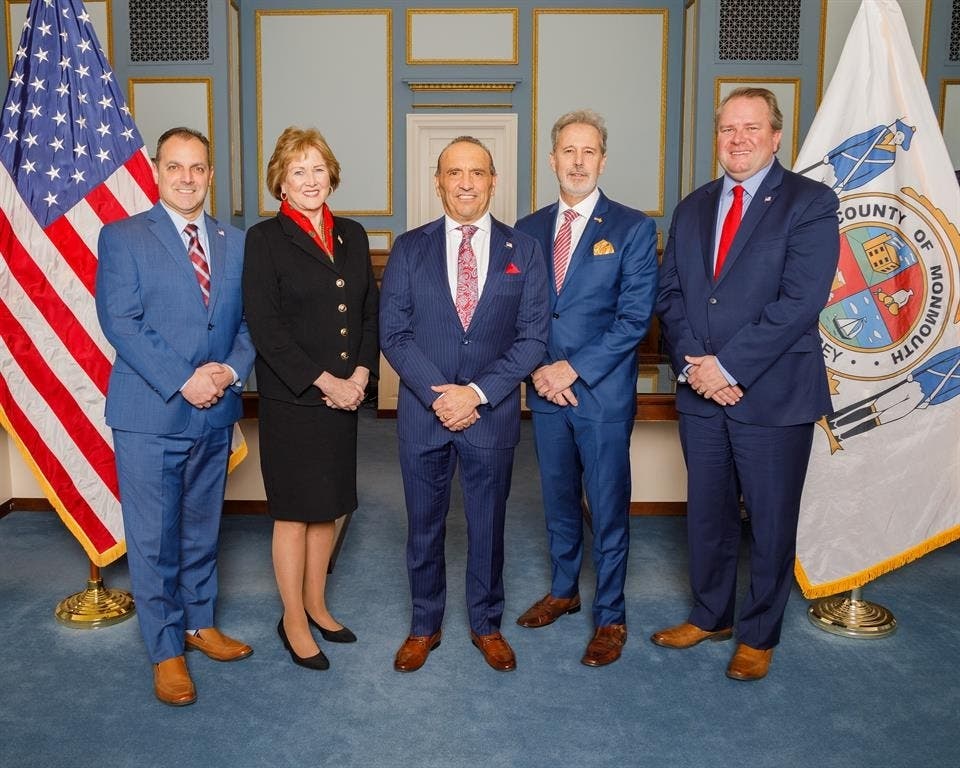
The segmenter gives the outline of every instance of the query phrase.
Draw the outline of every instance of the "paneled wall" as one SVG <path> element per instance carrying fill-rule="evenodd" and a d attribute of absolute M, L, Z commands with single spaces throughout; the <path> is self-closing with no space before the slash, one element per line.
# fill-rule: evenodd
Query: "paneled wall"
<path fill-rule="evenodd" d="M 338 211 L 358 218 L 371 233 L 374 247 L 388 248 L 394 236 L 407 227 L 408 115 L 513 115 L 518 125 L 515 158 L 516 216 L 547 203 L 556 192 L 547 161 L 550 125 L 561 112 L 586 105 L 606 114 L 610 129 L 610 159 L 601 185 L 609 195 L 650 213 L 663 233 L 678 197 L 717 174 L 712 132 L 712 109 L 725 92 L 741 84 L 764 84 L 778 93 L 787 118 L 781 160 L 791 165 L 831 76 L 858 4 L 855 0 L 785 0 L 775 4 L 733 0 L 612 1 L 599 4 L 563 0 L 496 6 L 450 0 L 425 0 L 416 4 L 258 0 L 90 0 L 87 5 L 149 147 L 170 124 L 184 122 L 210 132 L 218 175 L 210 211 L 245 227 L 272 213 L 277 205 L 263 186 L 264 167 L 280 129 L 289 124 L 314 125 L 326 134 L 343 167 L 343 184 L 330 201 Z M 899 0 L 949 146 L 960 167 L 960 1 Z M 4 40 L 8 64 L 15 52 L 27 1 L 4 0 Z"/>
<path fill-rule="evenodd" d="M 516 146 L 507 152 L 516 204 L 506 207 L 515 216 L 523 215 L 556 193 L 547 162 L 550 126 L 559 113 L 587 105 L 605 113 L 611 130 L 610 161 L 603 186 L 610 195 L 663 218 L 666 200 L 676 197 L 676 153 L 667 149 L 667 136 L 678 134 L 681 81 L 668 75 L 682 61 L 682 0 L 659 3 L 557 3 L 545 8 L 530 3 L 501 7 L 455 2 L 387 3 L 365 8 L 347 2 L 335 9 L 317 4 L 260 0 L 239 4 L 241 91 L 261 94 L 254 105 L 244 104 L 241 118 L 244 137 L 243 167 L 245 222 L 270 213 L 277 205 L 262 188 L 263 167 L 281 128 L 290 123 L 315 125 L 327 136 L 343 167 L 343 184 L 331 200 L 333 207 L 358 219 L 374 234 L 374 245 L 385 247 L 410 224 L 407 191 L 423 187 L 422 179 L 409 180 L 408 173 L 425 174 L 422 160 L 407 153 L 419 143 L 406 132 L 421 116 L 459 116 L 469 133 L 472 115 L 479 133 L 489 119 L 510 115 L 516 122 Z"/>
<path fill-rule="evenodd" d="M 493 5 L 456 0 L 422 0 L 416 4 L 263 0 L 89 0 L 86 5 L 149 147 L 170 124 L 187 123 L 210 133 L 217 179 L 209 207 L 214 214 L 245 228 L 277 208 L 263 185 L 264 167 L 278 132 L 289 123 L 316 126 L 326 134 L 343 167 L 343 184 L 330 200 L 334 208 L 359 220 L 370 231 L 373 248 L 387 249 L 410 222 L 408 196 L 429 182 L 431 145 L 409 141 L 408 124 L 507 125 L 503 158 L 512 172 L 515 216 L 552 200 L 556 189 L 547 164 L 550 123 L 567 108 L 593 107 L 606 115 L 610 127 L 609 162 L 601 184 L 610 196 L 649 212 L 664 235 L 678 197 L 716 175 L 712 115 L 722 93 L 741 84 L 766 84 L 779 94 L 787 120 L 781 160 L 791 166 L 832 74 L 858 4 L 855 0 L 655 0 L 588 2 L 564 0 Z M 960 166 L 960 0 L 899 0 L 956 168 Z M 672 500 L 683 492 L 673 424 L 639 424 L 634 446 L 671 464 L 634 481 L 648 500 Z M 0 498 L 41 495 L 6 436 L 0 437 Z M 16 52 L 27 1 L 3 0 L 2 41 L 8 64 Z M 250 481 L 233 498 L 260 494 L 255 460 L 242 466 Z M 408 164 L 418 176 L 408 180 Z"/>

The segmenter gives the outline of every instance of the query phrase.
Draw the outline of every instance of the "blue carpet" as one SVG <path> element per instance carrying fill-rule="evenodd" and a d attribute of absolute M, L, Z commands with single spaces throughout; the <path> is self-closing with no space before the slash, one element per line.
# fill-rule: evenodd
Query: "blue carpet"
<path fill-rule="evenodd" d="M 537 631 L 518 628 L 513 620 L 548 588 L 549 571 L 530 425 L 525 423 L 517 457 L 507 530 L 505 634 L 518 654 L 517 672 L 495 673 L 470 644 L 463 595 L 465 531 L 459 500 L 448 519 L 448 607 L 442 644 L 417 674 L 394 673 L 392 657 L 409 628 L 409 604 L 404 563 L 405 520 L 392 420 L 361 419 L 360 500 L 330 583 L 328 599 L 337 617 L 360 636 L 356 645 L 322 644 L 333 666 L 322 674 L 294 667 L 275 633 L 280 610 L 270 562 L 270 521 L 257 516 L 230 516 L 222 523 L 220 627 L 256 648 L 250 659 L 222 665 L 196 653 L 187 656 L 200 695 L 196 705 L 175 710 L 153 699 L 151 674 L 135 620 L 87 632 L 61 626 L 52 618 L 56 602 L 86 585 L 87 560 L 64 527 L 49 513 L 14 512 L 0 520 L 0 598 L 6 618 L 0 625 L 0 767 L 166 766 L 170 768 L 274 766 L 393 768 L 675 766 L 960 766 L 960 666 L 955 662 L 960 641 L 960 545 L 950 545 L 867 586 L 864 596 L 893 610 L 900 625 L 888 639 L 863 641 L 829 635 L 808 624 L 804 599 L 796 591 L 788 606 L 783 637 L 768 678 L 758 683 L 734 683 L 723 676 L 734 643 L 707 643 L 685 652 L 660 649 L 647 640 L 651 632 L 684 619 L 687 611 L 685 521 L 681 518 L 633 518 L 627 601 L 630 638 L 619 663 L 595 670 L 578 663 L 592 630 L 589 609 Z M 104 570 L 107 587 L 129 588 L 125 561 Z M 592 599 L 593 572 L 587 566 L 581 582 L 585 605 Z"/>

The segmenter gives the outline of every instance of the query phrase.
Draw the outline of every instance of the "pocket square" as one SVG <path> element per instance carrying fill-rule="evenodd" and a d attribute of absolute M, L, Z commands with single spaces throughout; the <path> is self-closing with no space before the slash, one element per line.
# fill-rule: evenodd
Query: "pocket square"
<path fill-rule="evenodd" d="M 605 240 L 600 240 L 594 244 L 593 251 L 593 256 L 607 255 L 615 253 L 615 249 L 611 243 Z"/>
<path fill-rule="evenodd" d="M 511 262 L 505 270 L 505 274 L 510 275 L 516 275 L 521 274 L 521 270 L 513 263 Z"/>

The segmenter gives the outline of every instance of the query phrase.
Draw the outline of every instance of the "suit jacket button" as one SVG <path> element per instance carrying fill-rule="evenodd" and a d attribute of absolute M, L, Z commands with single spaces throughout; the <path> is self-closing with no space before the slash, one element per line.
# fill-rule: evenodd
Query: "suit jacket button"
<path fill-rule="evenodd" d="M 553 313 L 552 315 L 553 319 L 559 319 L 560 316 L 559 313 Z"/>
<path fill-rule="evenodd" d="M 340 335 L 343 336 L 347 336 L 348 334 L 348 329 L 346 328 L 341 328 L 340 331 Z"/>
<path fill-rule="evenodd" d="M 335 285 L 339 288 L 343 288 L 345 284 L 345 281 L 341 278 L 337 279 Z"/>
<path fill-rule="evenodd" d="M 717 300 L 715 297 L 711 297 L 708 299 L 708 303 L 712 305 L 713 305 L 717 304 Z"/>
<path fill-rule="evenodd" d="M 349 358 L 349 354 L 346 352 L 342 352 L 341 354 L 340 352 L 340 357 L 342 360 L 346 360 Z"/>
<path fill-rule="evenodd" d="M 338 307 L 338 312 L 343 313 L 347 311 L 347 307 L 346 304 L 339 304 Z"/>

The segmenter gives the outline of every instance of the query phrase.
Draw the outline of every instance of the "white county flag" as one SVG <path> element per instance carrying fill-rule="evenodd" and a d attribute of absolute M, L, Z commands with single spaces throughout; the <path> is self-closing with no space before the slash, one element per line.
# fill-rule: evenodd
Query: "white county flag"
<path fill-rule="evenodd" d="M 960 191 L 898 3 L 893 0 L 864 0 L 854 21 L 834 75 L 796 163 L 796 171 L 830 184 L 840 197 L 841 256 L 831 295 L 819 321 L 835 413 L 818 423 L 798 526 L 796 576 L 805 595 L 811 599 L 849 590 L 960 537 L 960 397 L 960 342 L 958 306 Z"/>

